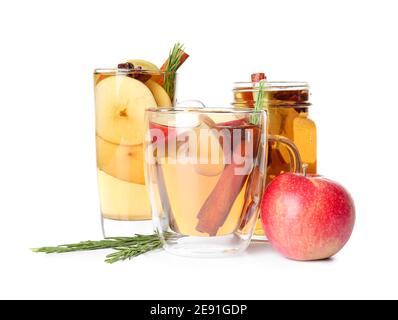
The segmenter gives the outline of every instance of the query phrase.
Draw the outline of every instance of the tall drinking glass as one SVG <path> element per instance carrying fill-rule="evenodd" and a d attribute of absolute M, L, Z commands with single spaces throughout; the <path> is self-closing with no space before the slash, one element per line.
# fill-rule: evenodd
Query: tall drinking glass
<path fill-rule="evenodd" d="M 145 108 L 172 107 L 174 96 L 176 74 L 144 70 L 104 69 L 96 69 L 94 73 L 95 105 L 96 121 L 96 147 L 98 182 L 102 224 L 104 236 L 118 236 L 131 235 L 135 233 L 152 233 L 151 213 L 148 193 L 145 185 L 144 170 L 144 136 L 145 126 L 144 122 Z"/>
<path fill-rule="evenodd" d="M 266 146 L 267 140 L 266 115 L 265 111 L 255 111 L 251 109 L 213 109 L 209 108 L 179 109 L 151 108 L 146 111 L 146 134 L 145 139 L 146 177 L 155 228 L 159 233 L 166 250 L 175 254 L 193 256 L 215 256 L 242 252 L 248 246 L 256 223 L 266 175 Z"/>

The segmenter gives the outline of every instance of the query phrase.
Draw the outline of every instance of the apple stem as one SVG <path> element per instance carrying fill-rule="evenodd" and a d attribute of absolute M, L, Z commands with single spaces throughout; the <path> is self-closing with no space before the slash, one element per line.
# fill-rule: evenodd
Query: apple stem
<path fill-rule="evenodd" d="M 308 164 L 307 163 L 303 163 L 302 166 L 302 173 L 305 178 L 307 175 L 308 168 Z"/>

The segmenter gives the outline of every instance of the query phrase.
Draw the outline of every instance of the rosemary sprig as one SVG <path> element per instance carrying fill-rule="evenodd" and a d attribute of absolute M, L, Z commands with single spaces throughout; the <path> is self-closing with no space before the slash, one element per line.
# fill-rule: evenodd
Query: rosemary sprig
<path fill-rule="evenodd" d="M 162 243 L 158 240 L 148 240 L 148 241 L 140 243 L 140 245 L 136 245 L 123 247 L 113 248 L 116 252 L 111 253 L 106 256 L 105 262 L 112 264 L 113 263 L 118 261 L 122 261 L 127 259 L 129 260 L 147 252 L 162 248 Z"/>
<path fill-rule="evenodd" d="M 168 60 L 164 70 L 164 80 L 163 85 L 171 100 L 172 102 L 174 98 L 175 88 L 175 84 L 176 72 L 179 66 L 179 63 L 183 54 L 183 45 L 178 42 L 177 42 L 170 51 Z"/>
<path fill-rule="evenodd" d="M 39 252 L 48 254 L 57 253 L 63 253 L 81 251 L 87 251 L 107 249 L 114 249 L 116 252 L 111 253 L 106 256 L 105 262 L 110 263 L 121 261 L 135 257 L 150 251 L 162 248 L 162 243 L 157 232 L 151 235 L 145 235 L 137 234 L 132 237 L 112 237 L 96 241 L 84 241 L 77 243 L 60 245 L 53 247 L 44 247 L 31 249 L 34 252 Z M 179 238 L 174 234 L 167 232 L 163 234 L 167 240 L 173 240 Z"/>
<path fill-rule="evenodd" d="M 266 81 L 262 80 L 258 82 L 258 90 L 257 95 L 255 99 L 254 111 L 259 111 L 263 109 L 264 102 L 263 102 L 265 94 L 265 82 Z M 253 115 L 251 121 L 254 125 L 257 125 L 259 121 L 259 119 L 258 115 Z"/>

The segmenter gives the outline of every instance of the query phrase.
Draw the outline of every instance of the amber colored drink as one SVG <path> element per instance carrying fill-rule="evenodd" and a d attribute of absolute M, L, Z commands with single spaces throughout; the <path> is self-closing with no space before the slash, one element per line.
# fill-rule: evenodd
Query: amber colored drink
<path fill-rule="evenodd" d="M 172 107 L 172 99 L 161 84 L 164 73 L 157 71 L 126 69 L 112 69 L 108 70 L 96 70 L 94 77 L 96 124 L 96 149 L 98 180 L 100 204 L 104 227 L 105 222 L 118 221 L 136 221 L 151 220 L 151 215 L 149 196 L 145 185 L 144 164 L 144 131 L 145 109 L 159 106 L 166 107 Z M 117 234 L 113 234 L 113 230 L 108 233 L 106 225 L 103 229 L 106 236 L 120 236 L 124 234 L 116 230 Z M 141 231 L 137 229 L 129 229 L 128 234 Z M 152 232 L 152 226 L 148 229 Z"/>
<path fill-rule="evenodd" d="M 158 168 L 161 172 L 160 176 L 163 180 L 166 198 L 161 199 L 169 202 L 174 228 L 181 234 L 194 236 L 225 235 L 230 234 L 239 229 L 244 209 L 245 203 L 252 200 L 247 190 L 247 183 L 251 170 L 243 175 L 236 175 L 234 170 L 228 170 L 236 164 L 225 164 L 222 154 L 244 153 L 243 146 L 245 146 L 245 136 L 253 138 L 255 126 L 241 126 L 237 127 L 225 126 L 217 126 L 217 130 L 226 130 L 230 132 L 237 130 L 241 131 L 242 141 L 231 146 L 228 146 L 229 150 L 220 148 L 217 152 L 221 155 L 216 163 L 191 163 L 194 161 L 188 161 L 184 165 L 173 159 L 166 158 Z M 206 154 L 206 160 L 210 159 L 212 155 Z M 256 149 L 259 141 L 254 141 Z M 217 143 L 217 139 L 208 139 Z M 221 213 L 222 219 L 216 216 Z M 220 207 L 225 207 L 221 210 L 216 209 Z"/>
<path fill-rule="evenodd" d="M 154 225 L 165 245 L 165 250 L 184 255 L 210 255 L 239 252 L 244 250 L 249 243 L 257 220 L 259 205 L 263 188 L 265 184 L 265 164 L 266 146 L 266 114 L 261 111 L 226 109 L 198 108 L 172 109 L 162 110 L 158 109 L 147 110 L 148 132 L 146 146 L 146 158 L 147 180 L 150 191 Z"/>
<path fill-rule="evenodd" d="M 166 151 L 162 157 L 156 151 L 156 146 L 152 149 L 155 153 L 156 161 L 151 168 L 153 183 L 157 185 L 160 193 L 160 201 L 164 208 L 173 229 L 184 235 L 197 236 L 217 236 L 230 234 L 241 228 L 245 227 L 244 217 L 248 202 L 253 201 L 251 194 L 248 190 L 249 182 L 254 172 L 254 163 L 253 159 L 256 155 L 259 143 L 259 127 L 246 121 L 247 119 L 229 122 L 216 123 L 208 115 L 200 118 L 195 128 L 190 130 L 186 138 L 187 129 L 150 123 L 150 127 L 158 129 L 162 132 L 167 134 L 162 143 Z M 193 147 L 197 148 L 192 152 Z"/>

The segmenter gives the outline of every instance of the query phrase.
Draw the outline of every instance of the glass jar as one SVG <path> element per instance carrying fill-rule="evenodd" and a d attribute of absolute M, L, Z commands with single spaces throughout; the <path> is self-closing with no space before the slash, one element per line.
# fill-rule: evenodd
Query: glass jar
<path fill-rule="evenodd" d="M 307 172 L 315 175 L 317 168 L 316 124 L 309 117 L 309 109 L 311 105 L 309 101 L 309 85 L 305 82 L 271 82 L 265 81 L 265 92 L 263 102 L 263 106 L 268 112 L 268 129 L 270 135 L 279 136 L 286 138 L 293 142 L 300 154 L 302 163 L 307 164 L 308 168 Z M 285 145 L 273 140 L 268 143 L 267 177 L 266 180 L 267 185 L 271 181 L 278 175 L 291 170 L 292 166 L 291 154 Z M 251 82 L 236 82 L 233 89 L 234 101 L 232 104 L 235 107 L 254 107 L 254 103 L 257 95 L 258 89 L 255 83 Z M 256 225 L 255 235 L 259 236 L 264 235 L 260 221 Z"/>

